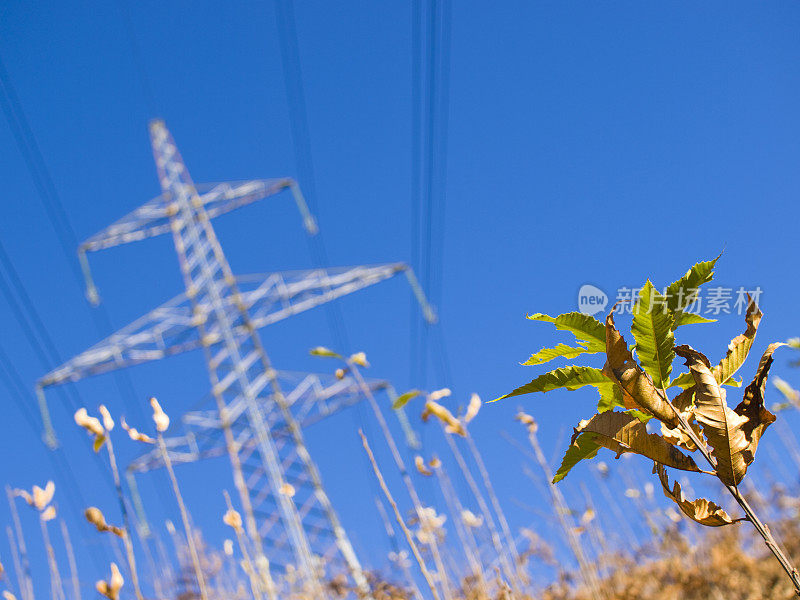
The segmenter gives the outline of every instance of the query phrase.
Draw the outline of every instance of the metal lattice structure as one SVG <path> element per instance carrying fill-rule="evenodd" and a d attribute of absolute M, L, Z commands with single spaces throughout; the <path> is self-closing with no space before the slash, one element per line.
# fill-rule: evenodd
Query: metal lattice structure
<path fill-rule="evenodd" d="M 330 573 L 346 571 L 325 514 L 314 500 L 315 488 L 298 459 L 290 428 L 270 395 L 259 399 L 259 408 L 278 452 L 286 480 L 295 491 L 294 500 L 297 505 L 313 554 L 322 558 Z M 239 453 L 248 488 L 251 492 L 254 513 L 259 522 L 259 534 L 269 547 L 269 560 L 275 569 L 284 570 L 293 561 L 288 536 L 280 526 L 277 499 L 267 481 L 267 475 L 258 456 L 258 442 L 248 422 L 245 403 L 240 399 L 227 407 L 227 416 Z M 286 393 L 284 398 L 295 420 L 303 429 L 364 399 L 359 386 L 350 376 L 340 380 L 331 375 L 279 372 L 275 375 Z M 214 407 L 187 412 L 182 419 L 184 434 L 165 439 L 172 464 L 188 463 L 225 456 L 226 448 L 219 411 Z M 160 452 L 154 449 L 128 465 L 129 473 L 143 473 L 164 467 Z M 387 392 L 391 398 L 395 394 L 387 381 L 372 380 L 367 383 L 372 393 Z"/>
<path fill-rule="evenodd" d="M 184 281 L 185 292 L 42 377 L 38 384 L 45 422 L 49 426 L 43 392 L 44 388 L 202 348 L 208 372 L 215 409 L 187 414 L 183 420 L 186 435 L 168 440 L 170 454 L 177 463 L 227 453 L 246 517 L 248 532 L 257 552 L 266 554 L 274 568 L 293 566 L 316 597 L 326 597 L 318 578 L 320 557 L 344 566 L 361 594 L 369 591 L 360 563 L 324 489 L 320 475 L 304 443 L 302 427 L 360 399 L 353 381 L 332 381 L 306 374 L 301 377 L 276 371 L 262 345 L 257 329 L 405 272 L 429 322 L 436 320 L 409 268 L 401 263 L 234 277 L 211 224 L 211 218 L 290 188 L 310 234 L 316 233 L 316 226 L 295 183 L 287 178 L 211 185 L 201 194 L 195 186 L 171 136 L 162 120 L 150 122 L 150 135 L 162 194 L 86 241 L 78 251 L 87 276 L 89 298 L 96 301 L 98 297 L 89 277 L 85 253 L 171 232 Z M 146 455 L 131 465 L 134 470 L 146 470 L 160 466 L 152 455 Z M 388 389 L 386 382 L 370 382 L 375 390 Z"/>

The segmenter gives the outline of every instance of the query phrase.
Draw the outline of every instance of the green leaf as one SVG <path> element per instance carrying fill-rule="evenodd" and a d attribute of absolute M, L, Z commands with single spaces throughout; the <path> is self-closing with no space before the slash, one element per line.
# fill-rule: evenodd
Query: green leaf
<path fill-rule="evenodd" d="M 655 386 L 662 389 L 668 386 L 672 366 L 675 356 L 673 351 L 674 341 L 674 316 L 668 309 L 664 296 L 657 291 L 649 280 L 640 291 L 638 300 L 633 309 L 633 319 L 631 331 L 636 341 L 636 351 L 642 367 L 651 377 Z"/>
<path fill-rule="evenodd" d="M 575 465 L 582 460 L 594 458 L 601 447 L 597 441 L 597 435 L 592 433 L 586 433 L 579 436 L 571 443 L 564 456 L 560 466 L 553 479 L 554 484 L 562 480 Z"/>
<path fill-rule="evenodd" d="M 746 359 L 753 344 L 763 314 L 751 298 L 745 318 L 746 328 L 744 332 L 731 340 L 725 356 L 712 371 L 718 383 L 722 384 L 728 382 L 742 365 Z"/>
<path fill-rule="evenodd" d="M 597 406 L 597 410 L 601 413 L 611 410 L 616 407 L 620 407 L 624 409 L 623 395 L 621 390 L 618 385 L 609 381 L 609 385 L 601 384 L 597 384 L 595 385 L 600 393 L 600 399 Z"/>
<path fill-rule="evenodd" d="M 579 312 L 572 312 L 552 317 L 541 313 L 537 313 L 527 316 L 526 319 L 552 323 L 560 330 L 569 331 L 574 334 L 578 342 L 586 346 L 586 353 L 595 353 L 605 351 L 605 329 L 603 324 L 593 317 Z"/>
<path fill-rule="evenodd" d="M 668 308 L 675 313 L 674 329 L 681 325 L 712 322 L 699 316 L 684 312 L 681 308 L 686 308 L 687 297 L 703 284 L 711 281 L 713 277 L 715 264 L 722 254 L 710 261 L 699 262 L 690 268 L 683 277 L 669 285 L 666 292 Z"/>
<path fill-rule="evenodd" d="M 599 369 L 585 366 L 570 366 L 560 368 L 541 375 L 530 382 L 495 400 L 536 392 L 546 392 L 562 388 L 566 388 L 570 390 L 575 390 L 587 385 L 604 385 L 612 383 Z"/>
<path fill-rule="evenodd" d="M 672 380 L 669 386 L 670 388 L 675 387 L 679 387 L 683 389 L 686 389 L 694 385 L 694 379 L 690 373 L 681 373 L 679 376 Z M 742 379 L 737 380 L 733 378 L 730 378 L 721 385 L 725 385 L 737 388 L 742 386 Z"/>
<path fill-rule="evenodd" d="M 694 385 L 694 379 L 690 373 L 681 373 L 679 376 L 672 380 L 668 387 L 679 387 L 683 389 L 686 389 Z"/>
<path fill-rule="evenodd" d="M 406 405 L 410 400 L 422 394 L 423 392 L 419 390 L 415 389 L 406 392 L 397 397 L 394 401 L 392 405 L 392 409 L 399 409 Z"/>
<path fill-rule="evenodd" d="M 699 324 L 712 323 L 718 321 L 715 319 L 709 319 L 696 314 L 688 312 L 678 311 L 675 315 L 675 323 L 673 329 L 675 329 L 680 326 L 694 324 Z"/>
<path fill-rule="evenodd" d="M 586 347 L 581 347 L 575 348 L 562 343 L 553 348 L 544 348 L 534 354 L 526 361 L 521 365 L 529 366 L 542 364 L 558 357 L 570 358 L 574 358 L 586 352 Z M 585 342 L 580 343 L 585 345 Z"/>
<path fill-rule="evenodd" d="M 636 409 L 627 409 L 624 404 L 622 392 L 618 385 L 609 382 L 609 385 L 601 384 L 594 384 L 600 394 L 600 399 L 597 406 L 598 413 L 603 413 L 620 407 L 624 412 L 634 416 L 642 422 L 647 423 L 653 416 Z"/>
<path fill-rule="evenodd" d="M 343 358 L 341 355 L 327 348 L 322 346 L 317 347 L 313 348 L 309 351 L 309 355 L 321 357 L 340 358 L 339 359 Z"/>

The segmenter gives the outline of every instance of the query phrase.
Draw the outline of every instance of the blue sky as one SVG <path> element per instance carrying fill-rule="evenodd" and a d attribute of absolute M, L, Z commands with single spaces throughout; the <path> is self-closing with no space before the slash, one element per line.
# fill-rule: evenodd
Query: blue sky
<path fill-rule="evenodd" d="M 619 286 L 636 287 L 648 276 L 663 287 L 696 262 L 725 252 L 717 267 L 720 285 L 761 289 L 765 316 L 755 348 L 798 334 L 796 268 L 800 140 L 797 22 L 800 8 L 796 3 L 510 3 L 468 2 L 453 6 L 445 224 L 436 237 L 442 242 L 441 324 L 453 378 L 442 382 L 432 369 L 428 385 L 452 387 L 456 406 L 473 391 L 492 399 L 540 373 L 518 364 L 536 349 L 568 339 L 524 318 L 525 313 L 574 311 L 579 287 L 590 282 L 612 295 Z M 317 192 L 314 203 L 331 264 L 340 266 L 411 259 L 411 8 L 405 3 L 333 3 L 309 1 L 294 6 Z M 0 52 L 73 228 L 82 240 L 158 193 L 145 122 L 153 115 L 140 85 L 119 4 L 8 1 L 0 8 Z M 273 3 L 145 2 L 131 4 L 130 12 L 158 116 L 165 118 L 196 182 L 297 175 Z M 6 121 L 0 124 L 0 177 L 4 185 L 0 237 L 61 355 L 66 359 L 100 339 Z M 544 506 L 538 487 L 519 477 L 521 456 L 501 438 L 502 430 L 521 434 L 510 418 L 520 404 L 540 419 L 542 444 L 555 457 L 570 428 L 592 413 L 593 391 L 522 398 L 486 406 L 473 427 L 515 528 L 543 519 L 514 502 Z M 108 251 L 93 258 L 94 273 L 114 325 L 120 327 L 181 291 L 181 281 L 170 239 L 165 237 Z M 359 450 L 355 427 L 370 422 L 367 411 L 352 412 L 308 432 L 332 496 L 363 555 L 388 547 L 371 509 L 373 489 Z M 314 262 L 290 198 L 280 197 L 223 217 L 214 224 L 236 273 L 312 267 Z M 373 365 L 370 375 L 390 379 L 399 390 L 419 385 L 410 379 L 410 295 L 398 279 L 341 301 L 351 349 L 367 351 Z M 208 390 L 200 354 L 129 371 L 139 398 L 157 395 L 175 416 L 195 404 Z M 54 477 L 53 468 L 16 408 L 0 389 L 2 446 L 12 457 L 0 467 L 3 483 L 24 488 Z M 278 368 L 322 371 L 330 366 L 307 356 L 308 347 L 335 344 L 323 311 L 316 310 L 261 333 Z M 113 500 L 58 395 L 50 395 L 54 421 L 86 497 L 114 515 Z M 43 371 L 7 304 L 0 303 L 1 344 L 30 388 Z M 221 538 L 222 495 L 202 496 L 207 483 L 187 468 L 184 480 L 192 512 L 216 544 Z M 743 324 L 737 315 L 724 315 L 717 325 L 686 329 L 681 338 L 717 359 Z M 105 402 L 117 412 L 127 412 L 110 377 L 100 377 L 77 386 L 87 406 Z M 83 555 L 96 540 L 72 514 L 67 519 Z M 175 510 L 155 504 L 153 519 L 176 518 Z M 800 384 L 782 356 L 774 369 Z M 424 438 L 441 453 L 441 443 L 429 425 Z M 579 481 L 566 481 L 565 490 L 580 500 Z M 138 450 L 120 440 L 125 461 Z M 586 467 L 569 477 L 593 482 Z M 784 454 L 775 439 L 763 453 Z M 156 499 L 153 483 L 144 483 L 145 496 Z"/>

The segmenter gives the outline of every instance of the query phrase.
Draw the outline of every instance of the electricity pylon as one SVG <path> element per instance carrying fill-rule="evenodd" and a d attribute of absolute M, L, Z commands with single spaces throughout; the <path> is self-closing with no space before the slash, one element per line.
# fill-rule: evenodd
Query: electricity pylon
<path fill-rule="evenodd" d="M 292 562 L 287 537 L 279 526 L 275 495 L 269 488 L 257 454 L 257 441 L 247 421 L 244 404 L 240 399 L 228 407 L 228 416 L 252 498 L 254 513 L 259 523 L 259 533 L 269 549 L 269 561 L 276 569 L 283 570 Z M 277 375 L 296 421 L 303 429 L 362 400 L 363 396 L 359 385 L 350 375 L 338 380 L 335 376 L 279 371 Z M 220 415 L 216 409 L 207 406 L 187 413 L 182 417 L 183 433 L 165 439 L 168 455 L 173 464 L 191 463 L 223 456 L 226 452 Z M 286 478 L 295 491 L 294 498 L 298 506 L 314 555 L 321 556 L 331 572 L 341 572 L 347 566 L 342 564 L 333 533 L 319 509 L 312 500 L 315 488 L 302 469 L 286 468 Z M 296 464 L 290 432 L 282 415 L 271 407 L 273 400 L 268 397 L 260 400 L 259 404 L 283 465 Z M 146 524 L 147 518 L 137 492 L 136 474 L 164 468 L 161 452 L 155 449 L 129 463 L 127 474 L 140 522 Z M 394 390 L 387 381 L 371 380 L 366 383 L 373 395 L 384 391 L 390 400 L 395 399 Z"/>
<path fill-rule="evenodd" d="M 215 185 L 200 195 L 163 120 L 150 122 L 150 136 L 162 194 L 83 243 L 78 251 L 87 276 L 89 301 L 98 302 L 98 296 L 90 277 L 84 253 L 171 232 L 186 292 L 42 377 L 37 386 L 49 441 L 56 443 L 44 400 L 44 388 L 202 347 L 216 407 L 217 421 L 213 427 L 221 431 L 250 536 L 257 552 L 269 558 L 288 548 L 283 564 L 292 562 L 313 597 L 326 597 L 319 580 L 319 557 L 309 538 L 309 531 L 326 531 L 361 594 L 370 592 L 361 565 L 323 487 L 319 472 L 304 443 L 302 428 L 283 389 L 282 381 L 260 341 L 258 328 L 404 272 L 431 323 L 436 319 L 408 266 L 393 264 L 235 278 L 209 219 L 287 188 L 292 191 L 310 234 L 316 233 L 316 226 L 295 183 L 287 179 Z M 268 497 L 274 505 L 269 528 L 256 523 L 253 496 L 261 503 Z M 244 451 L 247 464 L 258 470 L 260 483 L 245 479 L 242 456 Z M 249 442 L 242 446 L 240 432 L 244 426 Z M 270 534 L 262 540 L 262 530 Z"/>

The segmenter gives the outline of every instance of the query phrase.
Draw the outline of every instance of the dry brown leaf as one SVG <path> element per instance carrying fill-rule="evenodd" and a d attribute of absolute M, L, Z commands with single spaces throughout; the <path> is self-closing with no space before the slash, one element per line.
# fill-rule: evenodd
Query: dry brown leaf
<path fill-rule="evenodd" d="M 702 438 L 702 433 L 695 419 L 693 403 L 693 399 L 695 392 L 695 385 L 692 386 L 682 391 L 672 400 L 672 404 L 692 429 L 698 438 Z M 661 422 L 661 429 L 663 438 L 670 443 L 690 451 L 695 451 L 697 447 L 688 434 L 684 431 L 682 427 L 670 428 Z"/>
<path fill-rule="evenodd" d="M 703 498 L 699 498 L 693 501 L 686 499 L 679 484 L 676 480 L 671 490 L 669 486 L 669 482 L 665 467 L 655 463 L 653 472 L 658 474 L 665 495 L 674 501 L 685 515 L 691 519 L 703 525 L 714 527 L 732 524 L 745 519 L 732 519 L 718 504 Z"/>
<path fill-rule="evenodd" d="M 742 402 L 733 409 L 735 413 L 747 419 L 746 423 L 741 427 L 748 442 L 748 446 L 745 452 L 745 457 L 748 464 L 752 463 L 761 436 L 768 426 L 777 420 L 775 415 L 765 408 L 764 403 L 765 388 L 770 367 L 774 359 L 772 355 L 777 348 L 784 345 L 784 343 L 774 343 L 769 345 L 760 360 L 754 379 L 745 389 Z"/>
<path fill-rule="evenodd" d="M 636 408 L 651 414 L 672 428 L 677 427 L 679 422 L 674 409 L 660 394 L 650 378 L 635 361 L 622 335 L 615 327 L 612 310 L 606 319 L 606 347 L 607 361 L 603 369 L 603 373 L 618 382 L 623 392 L 624 401 L 626 408 Z M 635 405 L 629 407 L 630 402 Z"/>
<path fill-rule="evenodd" d="M 686 360 L 686 364 L 695 381 L 696 392 L 694 413 L 712 450 L 717 463 L 716 468 L 717 475 L 723 483 L 736 486 L 744 478 L 748 466 L 752 461 L 752 456 L 748 451 L 749 443 L 744 434 L 743 425 L 749 420 L 729 408 L 725 400 L 725 391 L 720 386 L 711 371 L 708 359 L 701 353 L 686 345 L 675 347 L 676 354 Z"/>
<path fill-rule="evenodd" d="M 751 348 L 761 319 L 763 315 L 759 308 L 748 294 L 749 302 L 745 318 L 746 326 L 745 332 L 732 339 L 728 346 L 726 356 L 721 360 L 719 364 L 712 369 L 712 373 L 719 384 L 723 384 L 729 380 L 743 364 Z"/>
<path fill-rule="evenodd" d="M 646 425 L 634 416 L 628 413 L 608 411 L 594 415 L 591 419 L 582 422 L 575 431 L 571 443 L 582 433 L 596 433 L 595 442 L 617 453 L 617 458 L 624 453 L 631 452 L 647 457 L 657 462 L 677 469 L 697 472 L 701 471 L 691 457 L 684 454 L 657 434 L 651 434 L 647 432 Z"/>

